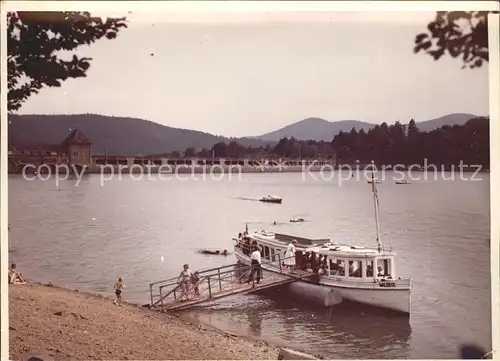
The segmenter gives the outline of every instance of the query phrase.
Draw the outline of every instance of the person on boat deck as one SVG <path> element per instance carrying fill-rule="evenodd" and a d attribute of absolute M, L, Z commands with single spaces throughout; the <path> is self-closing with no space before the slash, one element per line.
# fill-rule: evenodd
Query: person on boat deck
<path fill-rule="evenodd" d="M 189 265 L 184 263 L 183 268 L 183 269 L 180 274 L 178 279 L 178 283 L 180 283 L 181 293 L 181 297 L 180 295 L 181 302 L 189 300 L 188 299 L 189 286 L 191 279 L 191 273 L 189 269 Z"/>
<path fill-rule="evenodd" d="M 339 260 L 338 262 L 337 260 L 337 269 L 335 275 L 344 276 L 345 274 L 345 268 L 343 262 Z"/>
<path fill-rule="evenodd" d="M 377 277 L 383 277 L 384 275 L 383 270 L 382 272 L 382 267 L 378 266 L 380 267 L 377 267 L 378 272 L 377 273 Z"/>
<path fill-rule="evenodd" d="M 311 259 L 310 264 L 311 262 L 311 268 L 313 272 L 318 273 L 318 272 L 320 268 L 320 264 L 317 255 L 316 257 L 316 253 L 312 252 L 311 255 Z"/>
<path fill-rule="evenodd" d="M 303 255 L 302 251 L 298 250 L 296 252 L 296 268 L 301 269 L 302 269 L 303 265 Z"/>
<path fill-rule="evenodd" d="M 320 275 L 326 275 L 327 273 L 327 269 L 326 265 L 322 263 L 319 268 L 318 273 Z"/>
<path fill-rule="evenodd" d="M 200 280 L 199 273 L 198 271 L 195 271 L 193 275 L 191 277 L 191 282 L 193 286 L 194 290 L 195 297 L 199 297 L 200 296 L 199 287 Z"/>
<path fill-rule="evenodd" d="M 294 269 L 296 265 L 295 258 L 295 254 L 296 250 L 295 245 L 298 242 L 294 239 L 288 246 L 285 252 L 285 256 L 284 263 L 285 265 L 290 271 Z"/>
<path fill-rule="evenodd" d="M 349 276 L 352 277 L 354 276 L 354 263 L 353 261 L 349 261 Z"/>
<path fill-rule="evenodd" d="M 255 273 L 257 276 L 256 281 L 257 285 L 260 281 L 262 277 L 261 258 L 261 254 L 258 248 L 254 246 L 252 254 L 251 255 L 251 271 L 248 281 L 247 279 L 247 283 L 249 283 L 254 279 Z"/>
<path fill-rule="evenodd" d="M 250 239 L 248 237 L 244 237 L 244 242 L 242 250 L 245 255 L 250 255 L 251 246 L 250 243 Z"/>
<path fill-rule="evenodd" d="M 328 266 L 328 262 L 327 255 L 323 255 L 323 257 L 322 259 L 320 255 L 320 267 L 322 267 L 326 269 Z"/>
<path fill-rule="evenodd" d="M 8 283 L 11 284 L 25 284 L 26 282 L 23 277 L 21 273 L 19 273 L 16 269 L 16 265 L 17 264 L 13 263 L 8 271 Z"/>
<path fill-rule="evenodd" d="M 296 250 L 295 253 L 295 263 L 296 263 L 295 267 L 300 269 L 300 264 L 302 252 Z"/>
<path fill-rule="evenodd" d="M 369 277 L 373 277 L 373 266 L 369 264 L 368 263 L 366 270 L 366 276 Z"/>
<path fill-rule="evenodd" d="M 307 252 L 305 252 L 303 256 L 303 261 L 301 269 L 305 271 L 309 268 L 310 264 L 310 254 Z"/>

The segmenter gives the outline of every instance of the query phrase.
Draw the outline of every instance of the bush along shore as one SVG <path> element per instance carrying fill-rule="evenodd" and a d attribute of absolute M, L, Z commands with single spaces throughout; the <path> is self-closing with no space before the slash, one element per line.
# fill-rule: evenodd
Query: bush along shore
<path fill-rule="evenodd" d="M 255 360 L 270 359 L 278 360 L 280 348 L 266 342 L 233 335 L 211 327 L 197 323 L 194 319 L 172 314 L 160 313 L 139 305 L 124 303 L 120 306 L 114 304 L 110 298 L 61 288 L 53 286 L 31 283 L 24 285 L 9 285 L 10 349 L 10 359 L 15 360 L 27 360 L 34 355 L 45 360 L 87 360 L 118 359 L 122 360 L 171 359 L 191 359 L 196 360 L 219 359 L 251 359 Z"/>

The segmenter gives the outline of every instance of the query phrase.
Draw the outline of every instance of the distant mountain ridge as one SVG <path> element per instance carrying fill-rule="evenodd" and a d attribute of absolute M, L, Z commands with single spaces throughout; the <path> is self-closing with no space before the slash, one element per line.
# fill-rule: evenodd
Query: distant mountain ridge
<path fill-rule="evenodd" d="M 148 120 L 124 117 L 116 117 L 91 114 L 76 114 L 74 115 L 9 115 L 9 141 L 10 145 L 25 147 L 26 146 L 45 144 L 57 144 L 66 138 L 69 133 L 69 129 L 79 129 L 87 136 L 92 143 L 92 153 L 97 154 L 103 154 L 129 156 L 159 154 L 175 151 L 183 152 L 186 148 L 191 147 L 200 150 L 204 148 L 210 149 L 215 143 L 236 141 L 241 145 L 254 147 L 265 146 L 271 143 L 259 139 L 241 138 L 228 138 L 199 131 L 169 127 Z"/>
<path fill-rule="evenodd" d="M 70 129 L 80 129 L 92 142 L 92 153 L 97 154 L 131 156 L 169 153 L 173 151 L 181 152 L 190 147 L 200 150 L 204 148 L 210 149 L 215 144 L 221 142 L 228 143 L 235 141 L 244 146 L 263 147 L 276 143 L 280 139 L 285 137 L 289 138 L 293 137 L 299 140 L 331 141 L 340 131 L 349 132 L 352 128 L 368 130 L 376 124 L 354 120 L 347 120 L 332 122 L 319 118 L 308 118 L 277 130 L 257 137 L 230 138 L 194 130 L 174 128 L 143 119 L 107 116 L 92 114 L 77 114 L 73 115 L 9 115 L 9 145 L 24 147 L 33 145 L 50 144 L 58 144 L 68 136 Z M 426 121 L 417 123 L 417 127 L 421 130 L 426 131 L 438 128 L 444 125 L 464 124 L 468 120 L 477 116 L 470 114 L 457 113 Z"/>
<path fill-rule="evenodd" d="M 366 131 L 376 126 L 375 124 L 357 120 L 352 120 L 330 121 L 320 118 L 307 118 L 279 129 L 262 135 L 253 137 L 254 139 L 258 139 L 275 142 L 284 137 L 290 138 L 292 137 L 298 140 L 330 141 L 341 131 L 346 132 L 350 132 L 353 127 L 358 131 L 362 129 Z M 477 117 L 476 115 L 464 113 L 455 113 L 446 115 L 442 117 L 426 121 L 416 123 L 417 127 L 423 131 L 433 130 L 445 125 L 451 126 L 456 124 L 463 125 L 468 120 Z"/>

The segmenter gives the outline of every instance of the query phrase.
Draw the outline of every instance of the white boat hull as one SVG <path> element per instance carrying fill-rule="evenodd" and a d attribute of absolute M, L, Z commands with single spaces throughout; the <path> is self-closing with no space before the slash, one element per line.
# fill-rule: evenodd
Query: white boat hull
<path fill-rule="evenodd" d="M 380 285 L 370 280 L 355 280 L 349 281 L 345 280 L 337 280 L 333 277 L 321 276 L 319 284 L 316 286 L 322 287 L 328 290 L 333 288 L 341 294 L 342 299 L 362 304 L 391 310 L 403 313 L 409 314 L 411 307 L 411 289 L 408 280 L 393 280 L 397 287 L 380 287 Z M 251 264 L 250 258 L 242 253 L 238 247 L 235 247 L 234 252 L 237 259 L 242 263 L 247 265 Z M 263 264 L 262 269 L 277 272 L 277 265 Z M 408 283 L 407 287 L 405 283 Z"/>

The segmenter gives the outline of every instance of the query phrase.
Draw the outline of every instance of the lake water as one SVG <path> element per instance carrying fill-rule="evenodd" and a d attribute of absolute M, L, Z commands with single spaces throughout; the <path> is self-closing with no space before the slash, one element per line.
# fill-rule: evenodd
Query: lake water
<path fill-rule="evenodd" d="M 338 179 L 322 180 L 296 173 L 250 174 L 218 180 L 161 180 L 156 177 L 140 180 L 128 176 L 108 181 L 102 187 L 99 175 L 87 175 L 77 187 L 73 179 L 62 182 L 58 191 L 54 181 L 27 181 L 18 176 L 9 176 L 10 258 L 27 278 L 71 288 L 111 295 L 116 277 L 123 276 L 127 286 L 125 296 L 129 300 L 148 303 L 148 283 L 179 275 L 182 264 L 189 263 L 192 269 L 204 269 L 234 263 L 234 257 L 200 255 L 197 250 L 207 248 L 232 250 L 232 240 L 248 223 L 250 230 L 255 228 L 366 245 L 374 245 L 375 228 L 370 185 L 363 180 L 348 180 L 339 185 Z M 461 342 L 475 342 L 491 350 L 489 207 L 489 175 L 481 174 L 482 181 L 420 180 L 408 185 L 396 185 L 389 179 L 379 185 L 381 237 L 398 253 L 397 273 L 412 276 L 412 313 L 410 319 L 388 316 L 358 308 L 347 308 L 341 305 L 328 310 L 314 308 L 298 298 L 293 302 L 283 289 L 261 295 L 235 296 L 194 314 L 202 320 L 229 331 L 247 334 L 332 358 L 456 358 Z M 285 198 L 282 205 L 264 204 L 255 200 L 266 194 L 276 194 Z M 302 216 L 307 222 L 292 225 L 288 220 Z"/>

